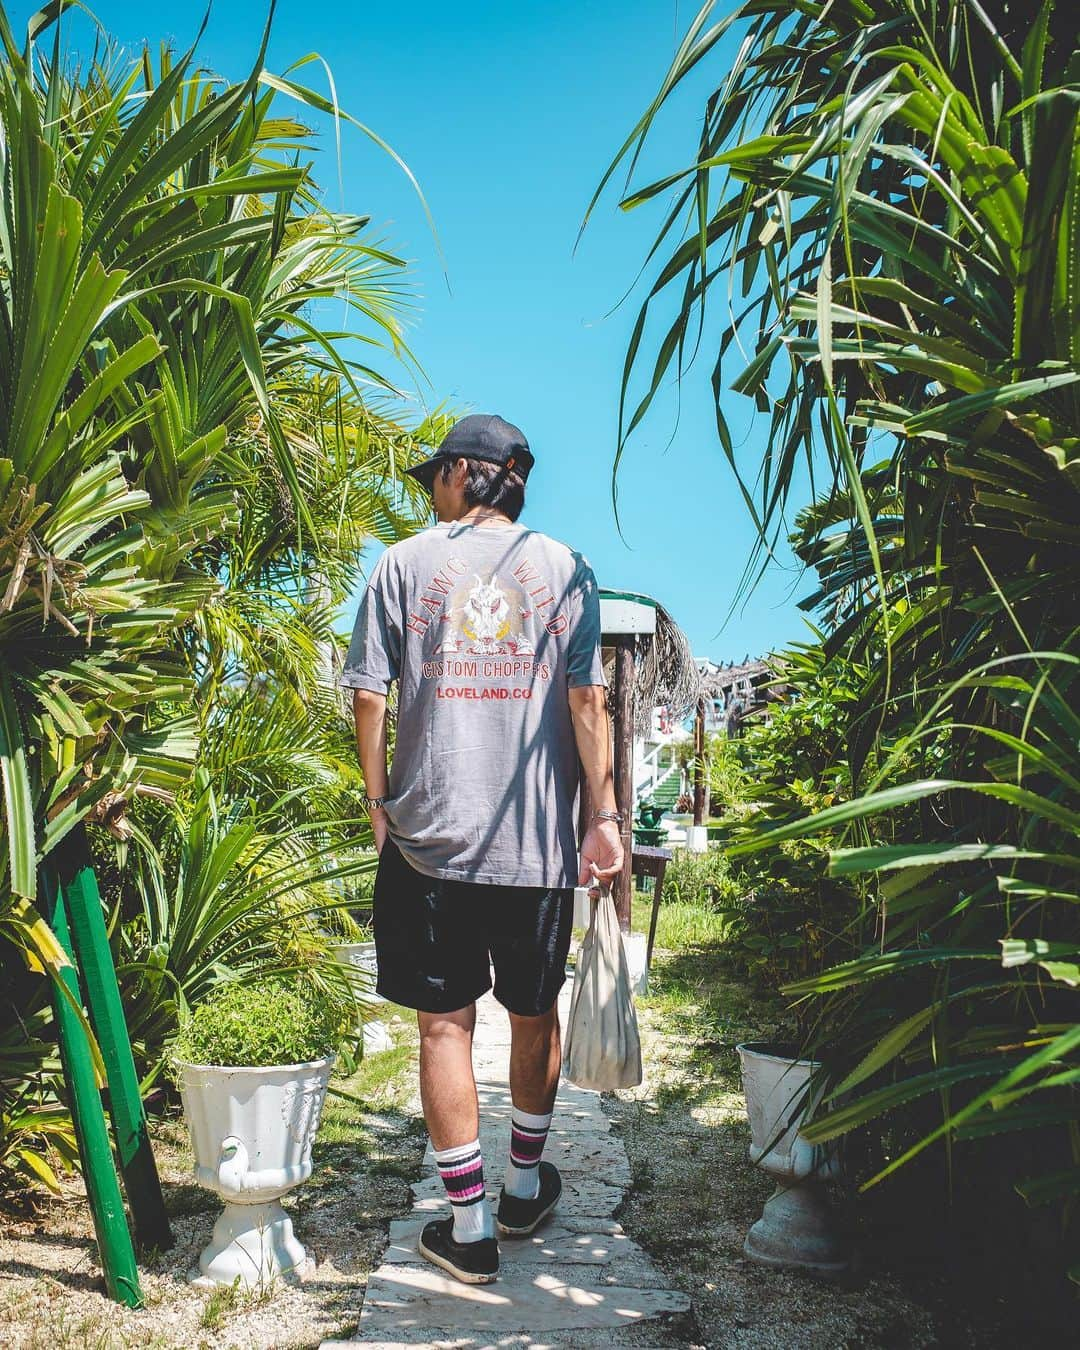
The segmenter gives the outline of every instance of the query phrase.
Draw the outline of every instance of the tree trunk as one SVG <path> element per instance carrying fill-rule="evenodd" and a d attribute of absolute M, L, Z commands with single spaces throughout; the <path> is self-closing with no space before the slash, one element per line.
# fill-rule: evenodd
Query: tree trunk
<path fill-rule="evenodd" d="M 634 690 L 633 634 L 620 634 L 614 638 L 616 652 L 615 669 L 614 730 L 614 784 L 617 808 L 625 815 L 621 830 L 624 855 L 622 871 L 615 883 L 614 896 L 620 926 L 623 931 L 630 931 L 631 915 L 633 786 L 633 712 Z"/>
<path fill-rule="evenodd" d="M 700 827 L 704 822 L 705 800 L 704 759 L 705 747 L 705 703 L 702 697 L 697 704 L 694 728 L 694 762 L 693 824 Z"/>

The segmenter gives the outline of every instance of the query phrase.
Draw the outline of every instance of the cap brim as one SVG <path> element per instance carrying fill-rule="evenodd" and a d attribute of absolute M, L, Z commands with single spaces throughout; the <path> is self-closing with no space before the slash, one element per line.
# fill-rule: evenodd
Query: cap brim
<path fill-rule="evenodd" d="M 430 494 L 433 490 L 433 483 L 436 472 L 444 457 L 435 456 L 427 460 L 409 467 L 405 470 L 407 474 L 416 478 Z"/>

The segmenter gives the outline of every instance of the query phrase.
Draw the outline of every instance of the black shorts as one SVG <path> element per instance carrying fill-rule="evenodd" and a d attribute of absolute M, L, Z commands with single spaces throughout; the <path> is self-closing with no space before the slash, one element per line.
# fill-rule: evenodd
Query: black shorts
<path fill-rule="evenodd" d="M 494 997 L 512 1013 L 530 1017 L 544 1013 L 553 1005 L 566 978 L 566 962 L 573 920 L 574 888 L 521 887 L 443 879 L 416 872 L 388 836 L 380 853 L 373 898 L 373 925 L 378 967 L 377 992 L 394 1003 L 428 1012 L 450 1012 L 466 1007 L 491 988 L 490 963 L 495 964 Z"/>

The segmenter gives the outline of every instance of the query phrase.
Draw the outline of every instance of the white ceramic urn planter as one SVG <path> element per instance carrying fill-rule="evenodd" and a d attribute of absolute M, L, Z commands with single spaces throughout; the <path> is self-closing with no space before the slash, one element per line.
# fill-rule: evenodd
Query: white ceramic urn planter
<path fill-rule="evenodd" d="M 336 961 L 348 968 L 350 978 L 358 998 L 369 1003 L 386 1003 L 385 999 L 375 992 L 377 973 L 376 947 L 374 941 L 336 944 L 332 949 Z M 385 1022 L 380 1018 L 368 1017 L 362 1021 L 363 1049 L 365 1055 L 379 1053 L 394 1048 L 393 1039 Z"/>
<path fill-rule="evenodd" d="M 279 1198 L 312 1175 L 312 1150 L 334 1061 L 334 1056 L 307 1063 L 273 1067 L 226 1067 L 180 1064 L 181 1094 L 195 1157 L 195 1175 L 200 1184 L 218 1194 L 226 1204 L 207 1246 L 200 1255 L 196 1284 L 230 1284 L 238 1278 L 244 1288 L 260 1288 L 277 1276 L 299 1281 L 310 1265 Z"/>
<path fill-rule="evenodd" d="M 775 1179 L 776 1189 L 744 1241 L 744 1251 L 751 1260 L 763 1265 L 797 1269 L 828 1278 L 842 1275 L 850 1266 L 850 1250 L 840 1233 L 827 1191 L 827 1182 L 836 1180 L 841 1172 L 836 1151 L 809 1144 L 802 1136 L 799 1129 L 822 1091 L 813 1080 L 822 1068 L 818 1062 L 787 1057 L 770 1045 L 749 1043 L 738 1045 L 751 1134 L 750 1159 Z"/>

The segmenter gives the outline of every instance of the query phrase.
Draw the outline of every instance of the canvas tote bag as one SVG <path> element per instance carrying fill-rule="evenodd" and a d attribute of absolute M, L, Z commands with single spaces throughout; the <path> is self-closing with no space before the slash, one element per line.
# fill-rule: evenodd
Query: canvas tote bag
<path fill-rule="evenodd" d="M 565 1032 L 563 1069 L 565 1077 L 577 1086 L 602 1091 L 635 1086 L 642 1081 L 642 1062 L 639 1036 L 627 961 L 609 885 L 602 885 L 598 898 L 591 898 L 590 922 L 578 957 L 567 1027 Z"/>

